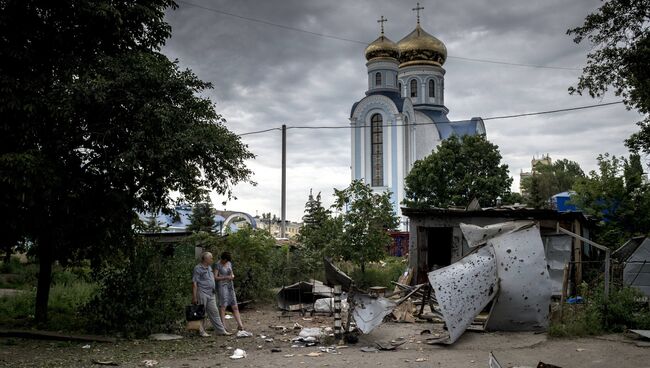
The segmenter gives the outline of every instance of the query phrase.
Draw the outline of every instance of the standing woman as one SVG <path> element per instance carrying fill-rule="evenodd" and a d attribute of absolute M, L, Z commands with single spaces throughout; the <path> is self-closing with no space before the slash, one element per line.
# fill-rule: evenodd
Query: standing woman
<path fill-rule="evenodd" d="M 234 276 L 231 262 L 232 258 L 230 252 L 223 252 L 220 257 L 220 261 L 216 265 L 214 272 L 215 279 L 217 282 L 217 287 L 219 299 L 219 310 L 221 319 L 225 328 L 225 311 L 228 306 L 232 307 L 233 314 L 238 325 L 238 330 L 244 330 L 243 326 L 238 308 L 233 282 Z"/>

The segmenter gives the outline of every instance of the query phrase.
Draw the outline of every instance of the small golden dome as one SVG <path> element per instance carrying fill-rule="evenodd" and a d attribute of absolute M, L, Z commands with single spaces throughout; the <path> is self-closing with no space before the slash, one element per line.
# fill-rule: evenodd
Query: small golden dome
<path fill-rule="evenodd" d="M 386 37 L 382 34 L 381 36 L 367 46 L 365 50 L 365 56 L 368 61 L 372 59 L 377 58 L 384 57 L 397 59 L 399 57 L 399 53 L 397 44 Z"/>
<path fill-rule="evenodd" d="M 399 52 L 400 67 L 419 64 L 426 64 L 442 66 L 446 60 L 447 56 L 447 51 L 445 46 L 440 40 L 424 31 L 418 24 L 414 30 L 397 43 Z"/>

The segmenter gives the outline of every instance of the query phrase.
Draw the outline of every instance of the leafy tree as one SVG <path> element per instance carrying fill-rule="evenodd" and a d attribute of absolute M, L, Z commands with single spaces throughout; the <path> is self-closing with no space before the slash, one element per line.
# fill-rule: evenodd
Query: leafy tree
<path fill-rule="evenodd" d="M 340 238 L 332 249 L 332 254 L 357 264 L 364 273 L 366 263 L 380 261 L 386 254 L 386 249 L 392 241 L 387 231 L 398 227 L 398 219 L 393 209 L 391 201 L 391 195 L 389 191 L 379 194 L 373 192 L 370 186 L 358 180 L 354 180 L 347 189 L 339 190 L 335 189 L 335 203 L 333 207 L 342 212 L 341 218 L 343 229 Z"/>
<path fill-rule="evenodd" d="M 594 98 L 603 96 L 611 86 L 617 96 L 622 96 L 625 104 L 628 108 L 637 110 L 646 117 L 639 122 L 640 130 L 627 140 L 627 145 L 635 151 L 640 149 L 650 154 L 650 69 L 647 64 L 650 57 L 650 0 L 608 0 L 597 11 L 587 16 L 582 26 L 567 30 L 567 34 L 574 35 L 574 41 L 579 44 L 586 39 L 593 45 L 592 50 L 587 56 L 587 64 L 583 69 L 583 73 L 575 87 L 570 87 L 568 92 L 582 94 L 585 90 Z"/>
<path fill-rule="evenodd" d="M 298 240 L 302 246 L 302 256 L 307 259 L 308 271 L 313 271 L 322 265 L 322 259 L 324 255 L 332 249 L 336 249 L 342 230 L 342 217 L 333 217 L 330 209 L 323 207 L 320 191 L 315 197 L 311 191 L 305 206 L 305 214 L 303 217 L 303 225 L 299 231 Z"/>
<path fill-rule="evenodd" d="M 108 257 L 132 254 L 136 213 L 165 211 L 171 204 L 172 191 L 196 202 L 210 190 L 230 195 L 230 189 L 235 183 L 249 180 L 250 174 L 243 161 L 253 156 L 236 136 L 229 131 L 209 100 L 198 96 L 211 85 L 200 80 L 189 70 L 182 70 L 159 51 L 172 30 L 164 20 L 166 10 L 177 6 L 172 0 L 141 0 L 136 2 L 123 0 L 76 0 L 62 4 L 43 0 L 10 0 L 0 2 L 0 164 L 0 203 L 7 203 L 16 218 L 8 219 L 10 225 L 24 221 L 17 229 L 18 235 L 31 241 L 40 266 L 34 317 L 41 322 L 46 320 L 53 261 L 65 263 L 88 257 L 96 268 Z"/>
<path fill-rule="evenodd" d="M 610 246 L 615 247 L 621 244 L 632 236 L 641 235 L 647 235 L 650 231 L 650 188 L 640 165 L 640 157 L 636 154 L 630 155 L 629 159 L 604 154 L 598 156 L 598 171 L 591 171 L 588 177 L 580 179 L 574 184 L 575 195 L 570 199 L 587 214 L 598 220 L 598 224 L 595 236 L 596 240 Z"/>
<path fill-rule="evenodd" d="M 527 194 L 527 204 L 535 208 L 548 208 L 550 205 L 550 198 L 554 195 L 562 192 L 571 190 L 576 180 L 586 177 L 578 163 L 566 159 L 562 159 L 554 162 L 550 165 L 539 163 L 535 166 L 534 170 L 531 176 L 524 178 L 522 186 Z"/>
<path fill-rule="evenodd" d="M 192 212 L 190 216 L 189 215 L 190 224 L 187 228 L 187 230 L 194 232 L 202 231 L 210 233 L 215 231 L 215 222 L 214 217 L 216 213 L 214 208 L 211 202 L 200 202 L 192 206 Z"/>
<path fill-rule="evenodd" d="M 482 206 L 491 206 L 496 204 L 497 197 L 506 197 L 510 191 L 512 180 L 509 176 L 507 165 L 501 163 L 501 156 L 496 145 L 492 144 L 482 135 L 475 136 L 464 136 L 460 138 L 453 136 L 443 141 L 436 151 L 423 159 L 415 162 L 413 167 L 405 180 L 406 188 L 406 196 L 404 203 L 410 207 L 433 207 L 466 206 L 476 197 Z"/>

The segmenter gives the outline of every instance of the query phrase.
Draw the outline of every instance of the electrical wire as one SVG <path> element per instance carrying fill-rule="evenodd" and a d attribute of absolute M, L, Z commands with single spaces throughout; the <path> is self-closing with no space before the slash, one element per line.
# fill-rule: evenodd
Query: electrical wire
<path fill-rule="evenodd" d="M 177 0 L 177 2 L 200 9 L 222 15 L 224 15 L 243 20 L 266 25 L 288 30 L 307 34 L 319 37 L 358 44 L 365 45 L 370 44 L 367 42 L 341 37 L 333 35 L 315 32 L 300 28 L 284 25 L 256 18 L 248 17 L 220 10 L 181 0 Z M 495 60 L 481 59 L 449 55 L 447 58 L 474 62 L 523 67 L 559 70 L 581 71 L 581 68 L 576 68 L 556 66 L 550 66 L 511 62 Z"/>
<path fill-rule="evenodd" d="M 498 120 L 522 117 L 538 115 L 542 115 L 565 112 L 608 106 L 622 104 L 624 101 L 616 101 L 575 107 L 527 113 L 480 118 L 484 121 L 489 120 Z M 314 130 L 323 129 L 342 129 L 365 128 L 372 127 L 369 125 L 324 125 L 322 126 L 287 126 L 287 130 L 294 129 L 310 129 Z M 441 124 L 434 122 L 427 122 L 423 123 L 400 124 L 388 125 L 381 125 L 381 127 L 402 126 L 409 126 L 430 125 Z M 275 130 L 280 130 L 282 129 L 277 127 L 268 129 L 238 134 L 240 136 L 259 134 Z M 445 123 L 455 123 L 467 120 L 462 120 L 458 121 L 442 122 Z"/>

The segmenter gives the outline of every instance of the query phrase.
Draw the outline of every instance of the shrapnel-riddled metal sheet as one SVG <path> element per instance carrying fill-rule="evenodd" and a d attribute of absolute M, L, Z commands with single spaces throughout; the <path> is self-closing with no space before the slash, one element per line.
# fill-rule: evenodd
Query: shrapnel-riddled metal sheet
<path fill-rule="evenodd" d="M 500 289 L 486 325 L 486 329 L 491 330 L 516 331 L 528 331 L 548 328 L 548 318 L 552 289 L 544 249 L 538 226 L 534 225 L 529 227 L 520 227 L 491 239 L 486 245 L 493 247 L 496 257 Z"/>
<path fill-rule="evenodd" d="M 491 239 L 506 233 L 529 227 L 534 226 L 534 223 L 527 221 L 510 221 L 510 222 L 494 224 L 485 226 L 484 227 L 476 225 L 462 223 L 459 225 L 463 235 L 469 246 L 471 248 L 484 244 Z"/>
<path fill-rule="evenodd" d="M 353 313 L 353 317 L 357 326 L 362 333 L 367 334 L 382 323 L 385 316 L 391 313 L 397 305 L 395 302 L 383 297 L 373 297 L 363 294 L 353 294 L 352 297 L 354 305 Z"/>
<path fill-rule="evenodd" d="M 449 333 L 449 340 L 440 342 L 451 344 L 457 340 L 478 315 L 496 295 L 499 289 L 496 258 L 492 247 L 484 247 L 479 249 L 474 253 L 449 266 L 433 271 L 428 274 L 429 281 L 432 286 Z"/>

